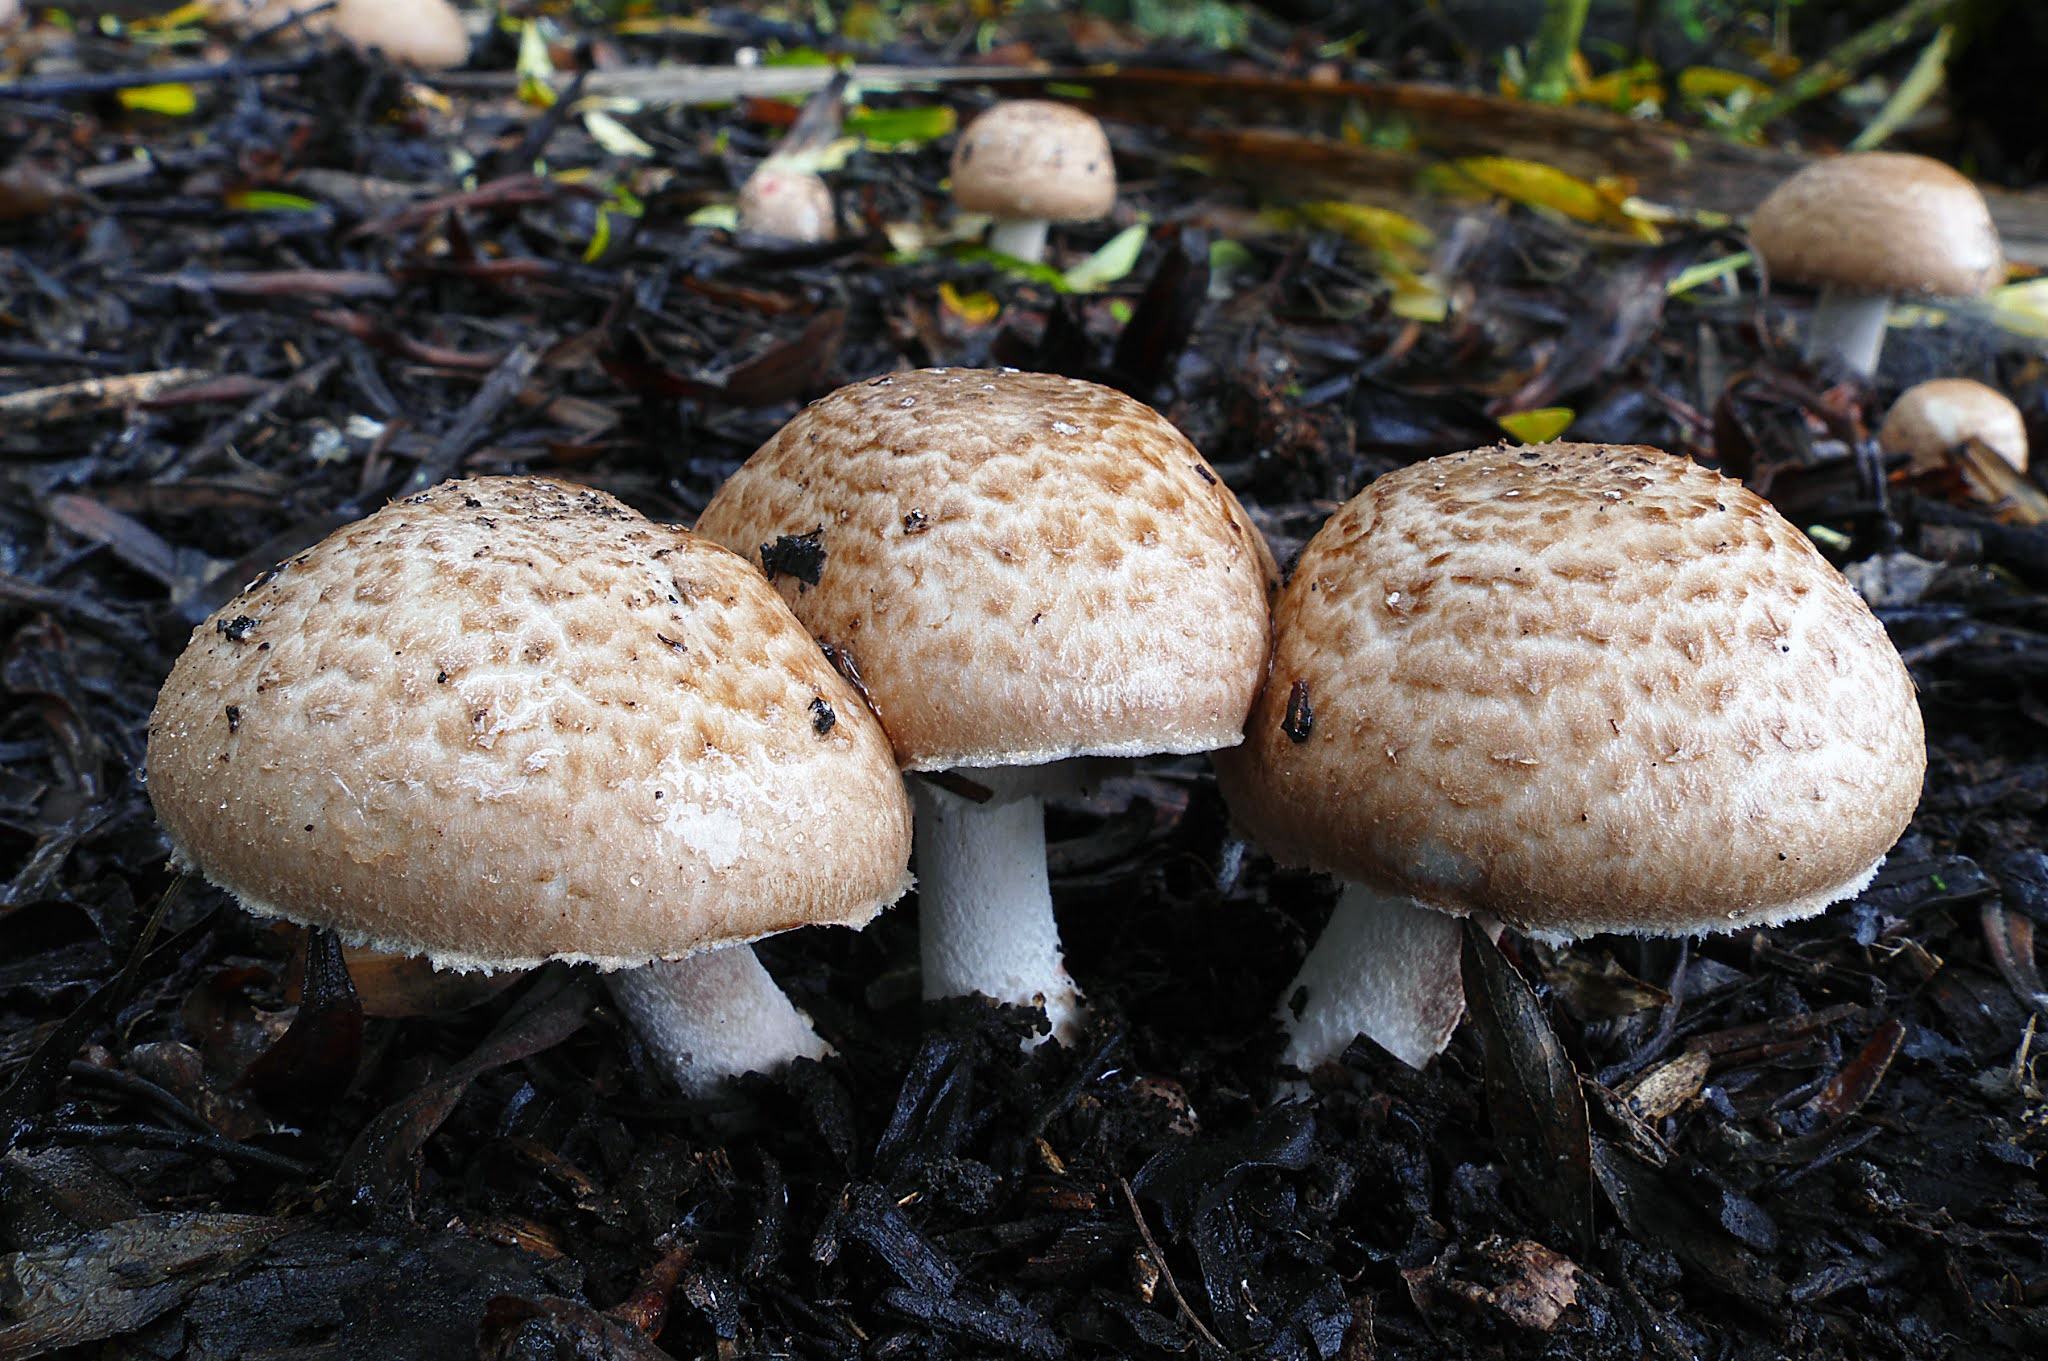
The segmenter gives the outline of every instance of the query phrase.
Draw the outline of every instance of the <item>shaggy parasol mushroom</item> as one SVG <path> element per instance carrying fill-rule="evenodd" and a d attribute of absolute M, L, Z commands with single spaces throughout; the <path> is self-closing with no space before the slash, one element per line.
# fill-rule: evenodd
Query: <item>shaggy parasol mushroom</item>
<path fill-rule="evenodd" d="M 277 28 L 297 16 L 299 24 L 313 33 L 332 32 L 359 48 L 379 50 L 393 62 L 422 69 L 447 69 L 468 63 L 471 42 L 460 13 L 449 0 L 336 0 L 329 6 L 322 0 L 216 0 L 211 12 L 241 34 L 254 34 Z"/>
<path fill-rule="evenodd" d="M 1115 204 L 1116 184 L 1114 160 L 1103 126 L 1087 112 L 1051 100 L 1016 100 L 997 103 L 970 121 L 958 136 L 951 160 L 952 194 L 958 210 L 990 214 L 994 221 L 989 238 L 989 248 L 1027 263 L 1042 262 L 1050 223 L 1094 220 L 1107 214 Z"/>
<path fill-rule="evenodd" d="M 1200 752 L 1235 743 L 1265 663 L 1271 557 L 1240 505 L 1182 433 L 1148 407 L 1109 388 L 1044 374 L 941 369 L 899 373 L 845 387 L 812 404 L 750 458 L 705 508 L 698 531 L 758 560 L 803 622 L 862 685 L 907 770 L 958 771 L 993 796 L 981 803 L 926 780 L 914 780 L 925 996 L 982 995 L 1046 1008 L 1057 1037 L 1072 1038 L 1082 1009 L 1061 953 L 1046 877 L 1042 799 L 1070 758 Z"/>
<path fill-rule="evenodd" d="M 2005 271 L 1999 239 L 1982 194 L 1970 180 L 1941 162 L 1912 154 L 1867 152 L 1845 154 L 1810 164 L 1774 189 L 1757 208 L 1750 223 L 1750 239 L 1774 278 L 1821 288 L 1804 349 L 1808 359 L 1832 358 L 1865 378 L 1877 371 L 1891 298 L 1898 295 L 1949 297 L 1979 296 L 2002 282 Z"/>
<path fill-rule="evenodd" d="M 1933 379 L 1908 388 L 1892 405 L 1877 435 L 1886 452 L 1909 455 L 1912 472 L 1927 472 L 1941 467 L 1948 452 L 1970 439 L 1978 439 L 2018 472 L 2025 473 L 2029 460 L 2029 444 L 2022 412 L 2006 395 L 1973 379 Z"/>
<path fill-rule="evenodd" d="M 601 492 L 536 477 L 452 481 L 389 505 L 269 572 L 199 627 L 164 686 L 148 730 L 148 789 L 181 867 L 196 869 L 255 913 L 332 928 L 349 941 L 425 955 L 446 968 L 510 971 L 552 960 L 586 961 L 612 973 L 613 990 L 649 1045 L 686 1090 L 824 1051 L 821 1041 L 757 962 L 745 942 L 810 922 L 860 926 L 908 887 L 909 809 L 883 732 L 751 565 L 686 531 L 653 523 Z"/>
<path fill-rule="evenodd" d="M 1215 757 L 1222 789 L 1237 820 L 1281 861 L 1330 872 L 1346 881 L 1336 912 L 1288 994 L 1307 993 L 1299 1016 L 1283 1001 L 1287 1062 L 1303 1070 L 1335 1057 L 1361 1032 L 1418 1068 L 1445 1045 L 1463 1010 L 1456 915 L 1484 913 L 1529 932 L 1562 939 L 1600 932 L 1672 935 L 1725 931 L 1806 916 L 1864 887 L 1914 811 L 1926 759 L 1921 721 L 1909 677 L 1880 623 L 1805 536 L 1741 484 L 1651 448 L 1557 444 L 1485 449 L 1428 460 L 1382 477 L 1336 513 L 1307 546 L 1275 610 L 1272 668 L 1240 747 Z"/>

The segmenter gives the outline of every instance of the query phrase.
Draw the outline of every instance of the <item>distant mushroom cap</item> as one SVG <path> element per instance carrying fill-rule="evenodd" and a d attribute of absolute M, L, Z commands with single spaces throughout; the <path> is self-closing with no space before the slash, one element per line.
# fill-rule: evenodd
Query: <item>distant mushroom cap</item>
<path fill-rule="evenodd" d="M 809 406 L 756 452 L 716 495 L 699 520 L 698 531 L 762 563 L 799 618 L 858 675 L 906 767 L 920 770 L 1049 762 L 1071 756 L 1204 751 L 1236 741 L 1265 657 L 1271 556 L 1241 506 L 1183 434 L 1149 407 L 1109 388 L 1041 373 L 937 369 L 898 373 L 844 387 Z"/>
<path fill-rule="evenodd" d="M 349 940 L 430 956 L 447 967 L 511 969 L 557 957 L 623 967 L 744 941 L 810 922 L 862 924 L 907 887 L 908 803 L 880 729 L 752 566 L 705 540 L 646 519 L 600 491 L 518 476 L 450 482 L 390 504 L 266 574 L 200 626 L 166 682 L 149 726 L 148 790 L 179 857 L 260 914 L 333 927 Z"/>
<path fill-rule="evenodd" d="M 334 32 L 359 47 L 380 49 L 392 61 L 424 69 L 442 69 L 464 65 L 470 56 L 470 39 L 459 11 L 447 0 L 337 0 L 330 9 L 320 10 L 321 0 L 215 0 L 212 11 L 241 33 L 261 32 L 283 23 L 296 12 L 304 14 L 305 27 L 314 32 Z"/>
<path fill-rule="evenodd" d="M 1915 385 L 1896 398 L 1879 431 L 1879 442 L 1887 452 L 1909 454 L 1913 470 L 1924 471 L 1941 466 L 1945 453 L 1971 437 L 1980 440 L 2015 469 L 2024 472 L 2029 464 L 2029 445 L 2022 413 L 2007 396 L 1986 385 L 1971 379 L 1935 379 Z"/>
<path fill-rule="evenodd" d="M 1099 121 L 1082 110 L 1055 101 L 1019 100 L 999 102 L 969 122 L 958 136 L 950 165 L 954 203 L 964 211 L 989 213 L 999 218 L 1024 218 L 1058 222 L 1091 220 L 1106 215 L 1114 205 L 1116 193 L 1115 165 L 1110 146 Z"/>
<path fill-rule="evenodd" d="M 1757 208 L 1750 223 L 1750 238 L 1776 280 L 1885 295 L 1975 296 L 2003 282 L 2004 266 L 2000 243 L 1982 194 L 1968 178 L 1939 161 L 1911 154 L 1869 152 L 1844 154 L 1810 164 L 1776 187 Z"/>
<path fill-rule="evenodd" d="M 837 231 L 830 187 L 817 174 L 764 163 L 743 184 L 736 198 L 737 224 L 739 231 L 803 243 L 820 243 L 834 240 Z"/>
<path fill-rule="evenodd" d="M 1480 450 L 1429 460 L 1381 477 L 1335 515 L 1307 546 L 1275 610 L 1273 665 L 1240 747 L 1215 758 L 1232 812 L 1272 854 L 1450 911 L 1486 910 L 1521 927 L 1569 936 L 1609 930 L 1662 935 L 1727 929 L 1807 915 L 1863 886 L 1913 814 L 1925 765 L 1924 736 L 1910 678 L 1879 622 L 1805 537 L 1741 484 L 1651 448 L 1561 444 Z"/>

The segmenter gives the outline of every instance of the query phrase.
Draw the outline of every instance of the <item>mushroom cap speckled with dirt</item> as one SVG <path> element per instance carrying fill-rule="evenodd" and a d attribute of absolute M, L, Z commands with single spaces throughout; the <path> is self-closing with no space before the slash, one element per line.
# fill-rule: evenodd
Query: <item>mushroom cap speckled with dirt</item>
<path fill-rule="evenodd" d="M 1274 662 L 1241 748 L 1217 758 L 1234 814 L 1276 855 L 1454 912 L 1485 911 L 1532 932 L 1685 934 L 1806 916 L 1864 886 L 1912 816 L 1925 766 L 1923 728 L 1911 681 L 1881 623 L 1806 537 L 1742 484 L 1652 448 L 1556 444 L 1483 449 L 1426 461 L 1381 477 L 1335 515 L 1309 544 L 1275 610 Z"/>
<path fill-rule="evenodd" d="M 798 616 L 860 682 L 908 770 L 962 769 L 991 796 L 978 804 L 925 781 L 914 782 L 926 995 L 979 993 L 1020 1004 L 1042 1001 L 1060 1039 L 1077 1033 L 1079 997 L 1064 967 L 1046 879 L 1042 795 L 1074 768 L 1051 769 L 1069 758 L 1200 752 L 1235 743 L 1264 669 L 1273 560 L 1241 505 L 1184 435 L 1151 408 L 1109 388 L 1043 373 L 938 369 L 899 373 L 844 387 L 811 405 L 760 448 L 713 497 L 698 530 L 762 563 Z M 1034 773 L 992 774 L 993 767 L 1038 767 Z"/>
<path fill-rule="evenodd" d="M 602 492 L 537 477 L 456 480 L 389 504 L 266 574 L 199 627 L 164 686 L 148 731 L 148 789 L 178 856 L 258 913 L 334 928 L 347 938 L 465 968 L 509 969 L 561 958 L 620 968 L 745 941 L 810 922 L 862 925 L 907 887 L 909 810 L 881 730 L 752 566 L 706 540 L 648 520 Z"/>

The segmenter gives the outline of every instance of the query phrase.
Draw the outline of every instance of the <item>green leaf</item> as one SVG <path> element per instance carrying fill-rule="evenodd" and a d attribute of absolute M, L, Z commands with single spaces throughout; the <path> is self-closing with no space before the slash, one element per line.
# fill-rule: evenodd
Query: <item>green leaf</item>
<path fill-rule="evenodd" d="M 1506 431 L 1525 444 L 1541 444 L 1557 439 L 1568 428 L 1575 416 L 1575 412 L 1572 408 L 1553 407 L 1527 410 L 1500 417 L 1498 423 Z"/>
<path fill-rule="evenodd" d="M 1696 263 L 1679 272 L 1666 286 L 1667 295 L 1675 297 L 1683 295 L 1707 284 L 1732 275 L 1753 263 L 1754 257 L 1750 251 L 1739 251 L 1713 259 Z"/>
<path fill-rule="evenodd" d="M 246 211 L 273 211 L 306 212 L 319 211 L 323 206 L 316 201 L 295 194 L 270 190 L 244 190 L 228 193 L 224 200 L 228 207 Z"/>
<path fill-rule="evenodd" d="M 957 112 L 949 105 L 930 105 L 904 108 L 882 109 L 858 108 L 848 113 L 843 124 L 845 132 L 873 146 L 913 149 L 951 134 L 957 127 Z"/>
<path fill-rule="evenodd" d="M 1089 292 L 1099 290 L 1126 277 L 1136 265 L 1149 232 L 1148 224 L 1139 223 L 1123 230 L 1088 258 L 1068 270 L 1063 277 L 1064 288 L 1073 292 Z"/>

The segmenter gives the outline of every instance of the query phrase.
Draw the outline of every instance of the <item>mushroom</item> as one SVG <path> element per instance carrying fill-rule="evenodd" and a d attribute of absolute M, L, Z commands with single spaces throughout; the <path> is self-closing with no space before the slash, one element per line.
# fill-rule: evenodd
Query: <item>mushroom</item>
<path fill-rule="evenodd" d="M 604 493 L 538 477 L 452 481 L 393 503 L 265 574 L 199 627 L 165 683 L 148 728 L 148 790 L 181 868 L 195 869 L 257 914 L 330 927 L 350 942 L 425 955 L 442 968 L 501 971 L 568 959 L 612 971 L 612 989 L 650 1047 L 687 1091 L 825 1049 L 806 1019 L 776 987 L 745 942 L 810 922 L 861 926 L 908 887 L 909 809 L 882 730 L 757 573 L 739 558 L 683 530 L 652 523 Z"/>
<path fill-rule="evenodd" d="M 834 241 L 837 232 L 832 194 L 824 180 L 814 172 L 778 165 L 773 158 L 762 163 L 741 186 L 736 203 L 738 232 L 806 244 L 819 244 Z"/>
<path fill-rule="evenodd" d="M 1215 756 L 1221 788 L 1237 821 L 1282 862 L 1330 872 L 1345 882 L 1335 913 L 1280 1008 L 1288 1063 L 1304 1070 L 1336 1057 L 1361 1032 L 1417 1068 L 1445 1046 L 1463 1011 L 1456 916 L 1482 914 L 1552 939 L 1606 932 L 1665 935 L 1726 931 L 1806 916 L 1863 888 L 1914 812 L 1925 764 L 1923 729 L 1910 678 L 1879 622 L 1810 541 L 1743 485 L 1652 448 L 1575 444 L 1483 449 L 1429 460 L 1383 476 L 1339 510 L 1309 543 L 1275 609 L 1272 668 L 1240 747 Z"/>
<path fill-rule="evenodd" d="M 329 6 L 322 0 L 216 0 L 212 12 L 242 35 L 274 30 L 296 17 L 308 32 L 333 32 L 359 48 L 380 50 L 393 62 L 423 69 L 447 69 L 468 63 L 471 42 L 460 13 L 449 0 L 336 0 Z"/>
<path fill-rule="evenodd" d="M 1809 360 L 1832 358 L 1864 378 L 1876 373 L 1891 297 L 1900 294 L 1960 297 L 1981 295 L 2003 281 L 2004 265 L 1999 241 L 1983 196 L 1971 181 L 1942 162 L 1912 154 L 1868 152 L 1841 155 L 1806 166 L 1772 191 L 1757 208 L 1750 223 L 1750 239 L 1774 278 L 1821 288 L 1804 349 Z"/>
<path fill-rule="evenodd" d="M 1182 434 L 1150 408 L 1112 389 L 1047 374 L 936 369 L 899 373 L 844 387 L 812 404 L 759 449 L 711 499 L 697 530 L 759 561 L 795 612 L 865 691 L 908 771 L 962 774 L 966 779 L 913 780 L 925 996 L 986 995 L 1008 1003 L 1044 1005 L 1057 1038 L 1075 1036 L 1083 1009 L 1062 957 L 1045 869 L 1043 796 L 1075 778 L 1074 758 L 1198 752 L 1235 743 L 1265 663 L 1271 555 L 1236 499 Z"/>
<path fill-rule="evenodd" d="M 2023 417 L 2017 406 L 2001 392 L 1975 380 L 1955 378 L 1926 381 L 1909 388 L 1894 401 L 1878 433 L 1879 443 L 1888 453 L 1909 455 L 1912 472 L 1928 472 L 1942 467 L 1946 453 L 1970 439 L 1979 440 L 2021 474 L 2028 468 L 2029 446 Z"/>
<path fill-rule="evenodd" d="M 990 214 L 995 219 L 988 241 L 991 249 L 1027 263 L 1042 262 L 1050 223 L 1093 220 L 1109 213 L 1116 198 L 1115 166 L 1109 143 L 1100 123 L 1086 112 L 1055 101 L 1017 100 L 997 103 L 970 121 L 958 136 L 951 160 L 952 194 L 958 210 Z"/>

